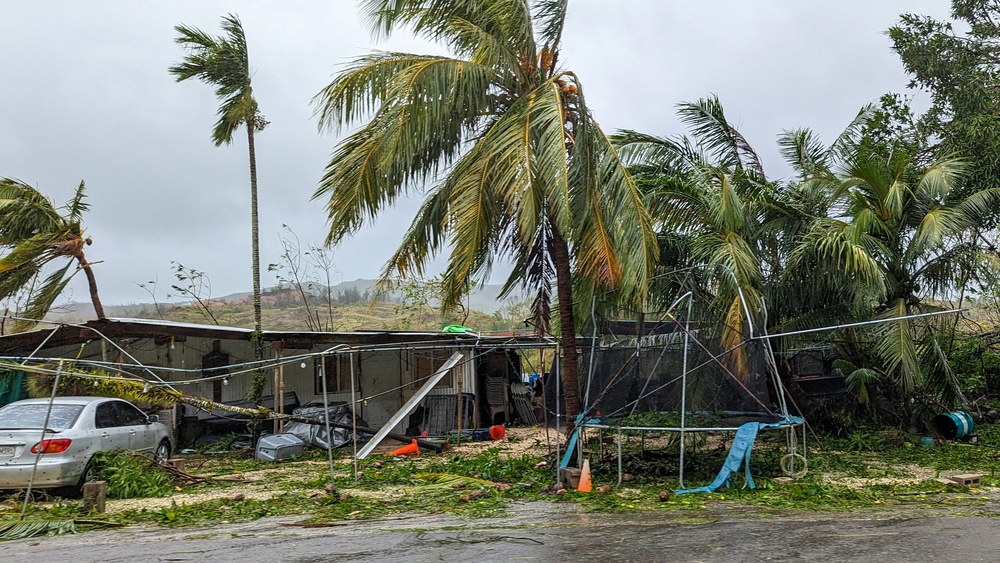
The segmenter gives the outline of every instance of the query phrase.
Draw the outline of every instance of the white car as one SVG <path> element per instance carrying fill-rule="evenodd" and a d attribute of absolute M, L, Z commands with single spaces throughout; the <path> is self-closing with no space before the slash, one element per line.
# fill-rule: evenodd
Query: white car
<path fill-rule="evenodd" d="M 34 468 L 34 481 L 31 487 L 41 489 L 65 487 L 65 492 L 72 492 L 94 477 L 92 458 L 96 452 L 123 449 L 147 453 L 161 464 L 169 458 L 171 450 L 169 431 L 155 416 L 148 416 L 132 404 L 119 399 L 102 397 L 56 397 L 49 413 L 49 399 L 31 399 L 14 402 L 0 409 L 0 489 L 22 489 L 27 487 Z M 43 432 L 47 415 L 48 423 Z"/>

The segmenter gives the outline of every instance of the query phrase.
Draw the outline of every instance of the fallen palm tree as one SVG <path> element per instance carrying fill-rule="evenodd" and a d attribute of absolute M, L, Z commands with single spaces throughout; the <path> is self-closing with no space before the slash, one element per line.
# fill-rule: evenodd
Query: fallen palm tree
<path fill-rule="evenodd" d="M 28 379 L 27 388 L 31 397 L 48 397 L 52 395 L 57 369 L 59 373 L 57 395 L 82 395 L 115 397 L 137 403 L 145 403 L 162 408 L 169 408 L 183 403 L 208 412 L 221 411 L 246 417 L 253 421 L 278 420 L 300 422 L 305 424 L 330 426 L 372 435 L 378 433 L 379 429 L 340 423 L 314 418 L 276 412 L 260 405 L 252 407 L 231 405 L 184 394 L 164 382 L 155 382 L 98 371 L 88 371 L 73 367 L 54 368 L 46 363 L 24 364 L 0 360 L 0 370 L 21 371 L 34 376 Z M 420 447 L 441 452 L 447 446 L 438 442 L 416 438 Z M 407 444 L 413 441 L 413 437 L 392 433 L 384 437 Z"/>

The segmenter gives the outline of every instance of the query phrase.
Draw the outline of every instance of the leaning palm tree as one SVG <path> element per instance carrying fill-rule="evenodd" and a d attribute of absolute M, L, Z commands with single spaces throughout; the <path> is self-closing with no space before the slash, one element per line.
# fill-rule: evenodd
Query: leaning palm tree
<path fill-rule="evenodd" d="M 227 35 L 220 37 L 213 37 L 196 28 L 180 25 L 174 26 L 179 36 L 174 40 L 189 52 L 182 62 L 169 68 L 169 72 L 175 76 L 178 82 L 194 78 L 215 86 L 215 93 L 221 104 L 218 110 L 218 119 L 213 130 L 212 138 L 216 146 L 232 143 L 234 134 L 240 127 L 245 127 L 247 134 L 250 170 L 252 268 L 254 323 L 254 352 L 256 361 L 263 359 L 262 341 L 259 337 L 262 322 L 259 253 L 257 181 L 254 136 L 255 132 L 263 130 L 267 124 L 260 112 L 252 91 L 247 44 L 241 22 L 237 16 L 231 14 L 223 18 L 222 29 Z"/>
<path fill-rule="evenodd" d="M 82 225 L 82 214 L 89 209 L 84 202 L 84 182 L 80 183 L 73 197 L 63 208 L 65 214 L 55 207 L 51 200 L 29 185 L 11 178 L 0 178 L 0 253 L 0 300 L 8 298 L 32 283 L 49 263 L 64 257 L 70 259 L 65 265 L 48 275 L 40 286 L 32 287 L 23 310 L 17 312 L 19 319 L 12 328 L 17 332 L 29 329 L 46 314 L 74 275 L 82 270 L 87 277 L 92 304 L 98 319 L 106 318 L 98 293 L 96 279 L 83 251 L 84 246 L 91 244 L 91 237 L 85 237 Z"/>
<path fill-rule="evenodd" d="M 355 60 L 315 97 L 321 128 L 344 128 L 363 120 L 363 125 L 337 146 L 314 197 L 326 199 L 330 225 L 327 244 L 339 243 L 407 193 L 426 190 L 427 196 L 401 245 L 383 269 L 382 280 L 422 274 L 431 255 L 450 247 L 443 283 L 443 307 L 455 304 L 472 282 L 485 281 L 498 257 L 515 263 L 503 294 L 523 285 L 535 293 L 534 309 L 537 327 L 547 328 L 552 282 L 556 288 L 567 413 L 572 416 L 581 411 L 577 373 L 576 306 L 588 309 L 594 297 L 614 290 L 618 299 L 635 303 L 643 301 L 657 249 L 651 221 L 633 181 L 588 108 L 578 76 L 559 67 L 559 52 L 568 0 L 362 0 L 361 7 L 375 33 L 387 35 L 405 26 L 417 35 L 444 44 L 454 56 L 432 56 L 379 51 Z"/>

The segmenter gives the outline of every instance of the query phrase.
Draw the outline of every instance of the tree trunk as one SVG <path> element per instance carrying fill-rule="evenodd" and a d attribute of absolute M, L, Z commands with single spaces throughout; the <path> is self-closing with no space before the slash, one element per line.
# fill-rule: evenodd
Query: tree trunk
<path fill-rule="evenodd" d="M 262 323 L 259 253 L 258 208 L 257 177 L 255 156 L 254 133 L 254 127 L 252 122 L 248 120 L 247 125 L 250 171 L 251 195 L 251 234 L 252 258 L 253 300 L 255 331 L 260 332 Z M 254 359 L 261 360 L 262 356 Z"/>
<path fill-rule="evenodd" d="M 566 407 L 566 416 L 571 422 L 581 411 L 578 372 L 578 356 L 573 308 L 571 265 L 568 244 L 562 236 L 553 229 L 552 242 L 552 257 L 555 270 L 560 324 L 560 341 L 562 355 L 560 368 Z"/>
<path fill-rule="evenodd" d="M 251 194 L 251 235 L 252 257 L 252 283 L 254 319 L 254 332 L 251 339 L 255 361 L 262 361 L 264 357 L 264 348 L 262 334 L 262 315 L 259 260 L 258 203 L 256 166 L 254 138 L 254 120 L 247 120 L 247 126 L 250 172 Z M 267 374 L 261 370 L 256 370 L 253 376 L 253 381 L 250 387 L 248 399 L 255 404 L 259 404 L 262 398 Z"/>
<path fill-rule="evenodd" d="M 102 320 L 106 318 L 102 303 L 99 297 L 96 279 L 90 265 L 86 260 L 82 252 L 75 256 L 76 257 L 88 280 L 89 291 L 92 302 L 97 318 Z"/>

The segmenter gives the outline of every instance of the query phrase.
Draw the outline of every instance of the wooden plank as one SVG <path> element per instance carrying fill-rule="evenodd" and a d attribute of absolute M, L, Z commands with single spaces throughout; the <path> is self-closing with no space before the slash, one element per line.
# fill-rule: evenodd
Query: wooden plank
<path fill-rule="evenodd" d="M 85 511 L 90 512 L 105 513 L 106 489 L 106 481 L 90 481 L 83 484 L 83 507 Z"/>

